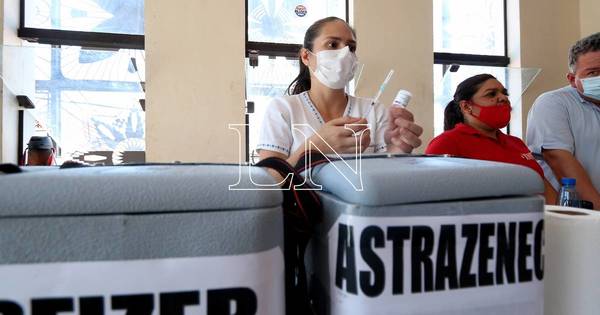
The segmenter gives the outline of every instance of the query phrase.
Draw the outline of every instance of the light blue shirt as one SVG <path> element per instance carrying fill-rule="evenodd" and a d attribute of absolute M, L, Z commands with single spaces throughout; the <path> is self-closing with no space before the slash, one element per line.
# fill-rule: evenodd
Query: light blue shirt
<path fill-rule="evenodd" d="M 584 100 L 574 87 L 568 86 L 560 89 L 545 93 L 537 98 L 528 115 L 528 121 L 526 137 L 527 144 L 532 152 L 541 154 L 542 149 L 561 149 L 571 152 L 587 172 L 595 188 L 600 191 L 600 106 L 588 101 Z M 558 183 L 547 163 L 541 163 L 546 177 L 558 190 Z"/>

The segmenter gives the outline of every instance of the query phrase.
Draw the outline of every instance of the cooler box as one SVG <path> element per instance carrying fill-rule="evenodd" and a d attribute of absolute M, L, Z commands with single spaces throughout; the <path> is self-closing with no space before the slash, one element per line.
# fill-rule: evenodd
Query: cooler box
<path fill-rule="evenodd" d="M 5 315 L 78 314 L 154 314 L 158 315 L 199 314 L 266 314 L 281 315 L 284 311 L 284 282 L 282 196 L 280 191 L 257 190 L 240 172 L 250 172 L 255 183 L 274 184 L 273 179 L 263 169 L 221 165 L 151 165 L 145 166 L 96 167 L 28 172 L 0 176 L 0 313 Z"/>
<path fill-rule="evenodd" d="M 543 182 L 535 172 L 527 168 L 509 164 L 453 158 L 408 156 L 391 158 L 362 158 L 362 169 L 352 160 L 334 162 L 313 170 L 312 181 L 322 187 L 321 197 L 324 204 L 324 221 L 318 228 L 312 247 L 312 294 L 320 314 L 525 314 L 543 314 L 543 198 L 538 194 L 543 192 Z"/>

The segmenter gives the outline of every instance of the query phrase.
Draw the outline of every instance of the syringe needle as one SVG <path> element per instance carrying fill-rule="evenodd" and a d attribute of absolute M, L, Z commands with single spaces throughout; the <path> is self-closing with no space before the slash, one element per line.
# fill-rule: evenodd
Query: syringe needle
<path fill-rule="evenodd" d="M 369 108 L 367 112 L 364 116 L 364 118 L 367 118 L 371 110 L 378 101 L 380 97 L 385 89 L 393 74 L 394 74 L 394 70 L 392 69 L 391 69 L 384 80 L 379 89 Z"/>

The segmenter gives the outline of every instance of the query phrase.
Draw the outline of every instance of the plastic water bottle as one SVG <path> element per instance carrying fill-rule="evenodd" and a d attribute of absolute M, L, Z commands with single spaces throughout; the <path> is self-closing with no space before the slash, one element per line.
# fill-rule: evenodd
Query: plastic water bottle
<path fill-rule="evenodd" d="M 409 105 L 408 104 L 412 98 L 412 94 L 408 91 L 404 90 L 399 90 L 392 104 L 392 106 L 399 106 L 405 108 Z"/>
<path fill-rule="evenodd" d="M 559 196 L 559 200 L 558 205 L 562 206 L 575 207 L 579 207 L 579 199 L 575 187 L 576 179 L 572 178 L 561 178 L 561 185 Z"/>

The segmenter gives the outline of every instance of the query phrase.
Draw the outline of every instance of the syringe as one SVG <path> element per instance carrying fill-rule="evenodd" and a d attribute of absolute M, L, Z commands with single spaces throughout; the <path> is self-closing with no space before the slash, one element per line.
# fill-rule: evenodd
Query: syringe
<path fill-rule="evenodd" d="M 395 70 L 391 69 L 383 82 L 380 86 L 378 91 L 369 108 L 367 112 L 364 116 L 364 118 L 367 118 L 371 110 L 375 105 L 384 91 L 394 72 L 394 71 Z"/>

